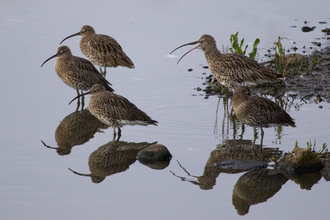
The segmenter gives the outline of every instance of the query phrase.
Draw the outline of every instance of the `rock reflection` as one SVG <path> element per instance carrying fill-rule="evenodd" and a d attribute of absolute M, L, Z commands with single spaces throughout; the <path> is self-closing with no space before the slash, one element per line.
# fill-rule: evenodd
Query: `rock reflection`
<path fill-rule="evenodd" d="M 297 175 L 289 176 L 290 180 L 292 180 L 297 184 L 299 185 L 301 189 L 311 190 L 312 186 L 319 182 L 319 181 L 322 177 L 322 174 L 320 172 L 316 172 L 312 173 Z"/>
<path fill-rule="evenodd" d="M 278 170 L 263 169 L 259 170 L 254 170 L 246 173 L 239 178 L 234 187 L 232 198 L 232 202 L 239 215 L 244 215 L 248 213 L 250 206 L 267 201 L 267 200 L 273 196 L 281 189 L 282 185 L 287 182 L 288 178 L 278 171 Z"/>
<path fill-rule="evenodd" d="M 109 127 L 100 121 L 89 112 L 88 108 L 87 108 L 80 111 L 76 111 L 70 114 L 63 119 L 57 128 L 55 132 L 55 140 L 58 146 L 59 147 L 51 147 L 47 145 L 43 142 L 45 146 L 52 149 L 56 149 L 57 153 L 60 155 L 67 155 L 71 153 L 71 150 L 74 146 L 81 145 L 89 141 L 93 137 L 96 132 L 101 132 L 101 129 L 106 129 Z"/>
<path fill-rule="evenodd" d="M 99 183 L 103 181 L 106 177 L 114 174 L 122 172 L 128 169 L 130 165 L 134 163 L 137 159 L 137 155 L 139 151 L 158 142 L 150 143 L 145 142 L 137 143 L 134 142 L 116 141 L 113 140 L 106 144 L 101 146 L 90 155 L 88 162 L 89 167 L 91 174 L 82 174 L 75 171 L 69 168 L 72 172 L 78 175 L 83 176 L 90 176 L 93 183 Z"/>

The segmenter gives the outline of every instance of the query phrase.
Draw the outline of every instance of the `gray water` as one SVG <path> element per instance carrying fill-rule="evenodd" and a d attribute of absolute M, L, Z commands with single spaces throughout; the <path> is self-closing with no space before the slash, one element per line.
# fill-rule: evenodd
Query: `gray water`
<path fill-rule="evenodd" d="M 172 56 L 168 53 L 182 44 L 198 40 L 201 35 L 207 33 L 215 37 L 219 46 L 228 44 L 230 35 L 239 31 L 239 38 L 244 38 L 246 43 L 252 43 L 256 37 L 260 38 L 259 61 L 265 60 L 264 55 L 279 36 L 285 37 L 284 46 L 289 49 L 295 41 L 299 52 L 311 53 L 314 40 L 323 36 L 321 30 L 329 26 L 329 4 L 328 0 L 314 1 L 219 1 L 215 0 L 197 1 L 51 1 L 4 1 L 0 3 L 1 51 L 0 55 L 2 75 L 0 82 L 1 101 L 0 196 L 0 219 L 193 219 L 257 219 L 314 219 L 327 217 L 329 204 L 329 183 L 322 178 L 308 190 L 291 180 L 285 181 L 274 195 L 262 201 L 251 202 L 243 217 L 239 215 L 233 196 L 235 185 L 244 172 L 234 173 L 217 172 L 206 188 L 202 183 L 213 154 L 221 150 L 220 146 L 233 137 L 233 124 L 228 121 L 223 100 L 215 96 L 205 99 L 203 92 L 194 89 L 204 86 L 203 72 L 210 74 L 209 70 L 201 67 L 207 64 L 203 52 L 194 50 L 177 65 L 178 58 L 190 48 L 181 49 Z M 77 32 L 86 24 L 93 26 L 97 33 L 107 34 L 115 38 L 135 64 L 136 69 L 118 68 L 107 68 L 107 79 L 112 83 L 116 93 L 126 97 L 159 123 L 158 127 L 127 126 L 122 129 L 121 141 L 137 143 L 144 142 L 157 142 L 166 146 L 173 156 L 169 166 L 161 170 L 152 169 L 135 160 L 125 171 L 109 174 L 100 184 L 93 183 L 90 177 L 76 175 L 67 168 L 82 173 L 89 173 L 88 158 L 95 151 L 112 140 L 112 129 L 99 129 L 89 141 L 72 148 L 70 154 L 61 157 L 54 149 L 46 148 L 40 141 L 57 148 L 54 134 L 61 121 L 76 110 L 75 104 L 67 105 L 77 93 L 61 81 L 55 73 L 53 59 L 40 68 L 43 61 L 56 53 L 60 41 L 65 37 Z M 328 126 L 330 105 L 326 103 L 316 104 L 312 102 L 301 106 L 298 112 L 294 107 L 286 109 L 296 122 L 297 128 L 284 128 L 280 134 L 273 128 L 265 129 L 264 148 L 285 152 L 292 151 L 296 141 L 304 148 L 307 141 L 316 139 L 318 149 L 324 143 L 329 144 Z M 79 48 L 80 36 L 64 41 L 75 56 L 84 57 Z M 253 138 L 253 129 L 245 126 L 244 139 L 250 142 Z M 313 32 L 302 33 L 301 26 L 317 26 Z M 326 40 L 318 39 L 324 48 Z M 189 67 L 195 71 L 188 72 Z"/>

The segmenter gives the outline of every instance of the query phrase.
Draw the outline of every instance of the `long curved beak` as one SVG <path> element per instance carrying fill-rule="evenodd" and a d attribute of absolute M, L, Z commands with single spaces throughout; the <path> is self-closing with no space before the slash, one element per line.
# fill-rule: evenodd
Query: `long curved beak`
<path fill-rule="evenodd" d="M 59 149 L 57 147 L 53 147 L 46 145 L 44 141 L 41 140 L 41 141 L 45 147 L 52 149 Z"/>
<path fill-rule="evenodd" d="M 64 42 L 66 39 L 79 35 L 81 35 L 79 31 L 78 33 L 71 35 L 63 39 L 60 43 L 61 45 L 63 41 Z"/>
<path fill-rule="evenodd" d="M 70 168 L 68 168 L 70 171 L 78 175 L 83 176 L 91 176 L 91 174 L 82 174 L 75 171 Z"/>
<path fill-rule="evenodd" d="M 58 54 L 56 54 L 52 56 L 45 61 L 43 63 L 41 66 L 41 67 L 48 61 L 53 58 L 58 56 Z"/>
<path fill-rule="evenodd" d="M 188 43 L 180 46 L 174 49 L 170 54 L 171 54 L 178 49 L 182 47 L 190 45 L 194 45 L 200 42 L 198 41 L 193 41 L 195 42 Z M 177 65 L 183 57 L 190 52 L 195 49 L 199 48 L 200 45 L 197 46 L 193 48 L 187 52 L 178 60 Z"/>
<path fill-rule="evenodd" d="M 80 97 L 86 95 L 91 94 L 91 91 L 85 93 L 83 93 L 77 96 L 69 102 L 69 105 L 75 100 Z"/>
<path fill-rule="evenodd" d="M 178 60 L 177 65 L 183 57 L 190 52 L 195 49 L 199 48 L 200 45 L 197 45 L 197 46 L 193 48 L 187 52 Z"/>
<path fill-rule="evenodd" d="M 190 45 L 194 45 L 200 42 L 196 41 L 193 41 L 195 42 L 188 43 L 180 46 L 176 48 L 171 52 L 169 53 L 171 54 L 178 49 L 182 47 Z"/>

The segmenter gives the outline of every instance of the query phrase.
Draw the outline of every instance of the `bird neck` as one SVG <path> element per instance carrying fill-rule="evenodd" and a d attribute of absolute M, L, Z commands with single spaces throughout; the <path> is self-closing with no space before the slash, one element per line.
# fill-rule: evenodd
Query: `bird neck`
<path fill-rule="evenodd" d="M 210 57 L 215 57 L 223 55 L 221 53 L 216 46 L 212 47 L 206 47 L 204 50 L 205 56 L 207 60 Z"/>
<path fill-rule="evenodd" d="M 233 106 L 234 107 L 239 106 L 240 104 L 249 99 L 249 95 L 244 93 L 235 94 L 235 92 L 232 98 Z"/>

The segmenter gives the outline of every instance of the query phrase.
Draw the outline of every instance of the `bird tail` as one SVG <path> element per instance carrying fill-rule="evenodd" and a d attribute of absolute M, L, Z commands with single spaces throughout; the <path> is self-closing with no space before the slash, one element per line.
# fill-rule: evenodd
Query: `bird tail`
<path fill-rule="evenodd" d="M 152 120 L 151 119 L 150 124 L 157 126 L 158 126 L 158 123 L 157 125 L 158 121 Z"/>
<path fill-rule="evenodd" d="M 107 91 L 114 92 L 115 90 L 111 87 L 109 87 L 113 85 L 109 82 L 109 81 L 102 77 L 103 78 L 102 81 L 103 86 L 105 87 Z"/>

